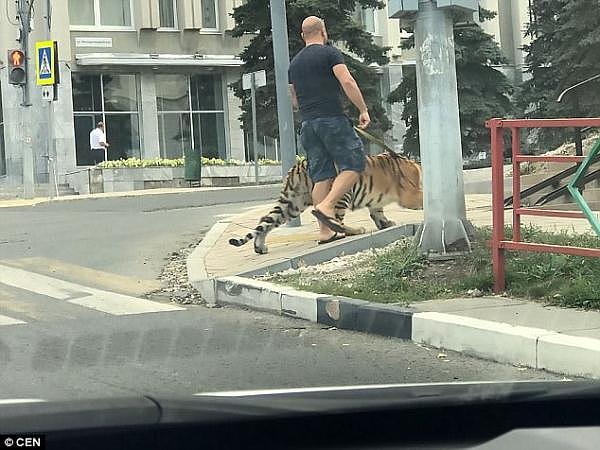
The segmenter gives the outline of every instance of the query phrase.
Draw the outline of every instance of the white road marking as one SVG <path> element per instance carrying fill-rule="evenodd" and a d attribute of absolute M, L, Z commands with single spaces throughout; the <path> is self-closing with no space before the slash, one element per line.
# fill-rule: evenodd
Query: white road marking
<path fill-rule="evenodd" d="M 23 320 L 16 319 L 6 316 L 0 314 L 0 326 L 7 325 L 25 324 L 27 322 L 21 321 Z"/>
<path fill-rule="evenodd" d="M 70 303 L 94 309 L 111 315 L 126 315 L 185 310 L 185 308 L 172 304 L 167 304 L 125 295 L 80 285 L 16 268 L 0 265 L 0 283 Z"/>
<path fill-rule="evenodd" d="M 475 382 L 470 381 L 464 382 L 455 382 L 447 383 L 443 382 L 435 383 L 419 383 L 397 384 L 366 385 L 346 386 L 313 387 L 301 388 L 266 389 L 256 390 L 223 391 L 200 393 L 192 394 L 196 396 L 238 397 L 266 395 L 305 393 L 364 390 L 370 390 L 409 387 L 442 386 L 453 385 L 479 385 L 483 384 L 506 385 L 538 382 L 538 380 L 518 380 L 520 381 L 500 382 L 493 381 Z M 562 382 L 571 380 L 552 380 L 555 382 Z"/>
<path fill-rule="evenodd" d="M 45 401 L 47 400 L 39 399 L 18 398 L 14 399 L 0 399 L 0 405 L 22 404 L 27 403 L 38 403 L 47 402 Z"/>

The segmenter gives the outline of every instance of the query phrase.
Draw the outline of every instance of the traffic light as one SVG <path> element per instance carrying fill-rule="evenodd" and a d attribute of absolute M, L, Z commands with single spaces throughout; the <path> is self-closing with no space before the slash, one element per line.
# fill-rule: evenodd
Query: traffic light
<path fill-rule="evenodd" d="M 15 85 L 25 85 L 27 81 L 26 70 L 26 59 L 24 51 L 12 49 L 8 51 L 8 69 L 9 83 Z"/>

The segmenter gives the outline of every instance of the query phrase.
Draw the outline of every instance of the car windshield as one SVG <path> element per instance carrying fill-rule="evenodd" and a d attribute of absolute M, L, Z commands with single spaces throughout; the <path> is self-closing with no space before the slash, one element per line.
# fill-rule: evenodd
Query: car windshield
<path fill-rule="evenodd" d="M 600 167 L 600 45 L 597 38 L 600 9 L 595 1 L 359 1 L 21 0 L 7 3 L 0 20 L 0 267 L 0 404 L 35 399 L 46 401 L 152 395 L 167 397 L 231 391 L 395 384 L 563 380 L 578 381 L 600 377 Z"/>

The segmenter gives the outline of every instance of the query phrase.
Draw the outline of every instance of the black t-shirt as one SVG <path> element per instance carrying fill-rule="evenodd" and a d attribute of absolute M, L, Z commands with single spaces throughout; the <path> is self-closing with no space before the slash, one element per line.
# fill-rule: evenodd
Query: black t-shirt
<path fill-rule="evenodd" d="M 335 65 L 344 63 L 343 57 L 340 51 L 331 46 L 316 44 L 312 44 L 301 50 L 291 61 L 288 74 L 290 84 L 294 85 L 303 121 L 321 117 L 329 117 L 343 115 L 342 94 L 340 85 L 332 70 Z"/>

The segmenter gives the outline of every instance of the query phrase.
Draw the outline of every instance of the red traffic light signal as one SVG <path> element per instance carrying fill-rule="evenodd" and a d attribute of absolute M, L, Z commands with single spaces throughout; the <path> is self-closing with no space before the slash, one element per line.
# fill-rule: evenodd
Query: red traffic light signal
<path fill-rule="evenodd" d="M 24 51 L 18 50 L 8 50 L 8 69 L 9 83 L 15 85 L 22 85 L 26 84 L 27 80 L 26 71 L 26 57 Z"/>

